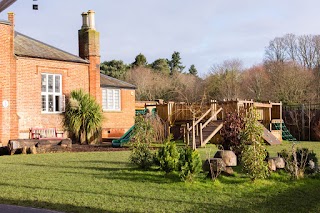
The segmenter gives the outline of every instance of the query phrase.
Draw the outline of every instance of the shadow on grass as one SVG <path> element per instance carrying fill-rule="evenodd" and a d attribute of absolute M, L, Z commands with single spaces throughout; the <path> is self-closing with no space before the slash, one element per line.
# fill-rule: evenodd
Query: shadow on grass
<path fill-rule="evenodd" d="M 131 165 L 130 163 L 122 161 L 116 161 L 104 160 L 106 161 L 100 160 L 99 161 L 97 160 L 93 161 L 68 161 L 68 163 L 72 162 L 79 163 L 88 163 L 92 164 L 90 163 L 97 164 L 107 164 L 122 165 Z"/>
<path fill-rule="evenodd" d="M 208 210 L 217 209 L 217 205 L 212 203 L 205 202 L 201 202 L 201 199 L 191 200 L 187 201 L 182 198 L 170 199 L 138 195 L 131 194 L 127 193 L 113 193 L 105 192 L 103 193 L 92 193 L 92 194 L 96 194 L 101 197 L 101 195 L 108 197 L 121 198 L 123 203 L 123 198 L 129 203 L 125 206 L 119 206 L 119 211 L 112 210 L 112 208 L 115 208 L 117 202 L 121 202 L 116 199 L 108 202 L 113 202 L 114 205 L 111 207 L 107 205 L 106 209 L 99 208 L 95 208 L 90 206 L 77 206 L 69 204 L 54 203 L 44 201 L 34 200 L 16 200 L 12 199 L 0 198 L 0 203 L 13 205 L 34 207 L 60 211 L 67 212 L 118 212 L 135 212 L 142 206 L 137 206 L 137 210 L 132 202 L 142 201 L 143 202 L 154 202 L 154 206 L 144 209 L 144 212 L 154 212 L 153 208 L 163 211 L 175 212 L 174 208 L 169 210 L 167 206 L 163 207 L 162 204 L 167 204 L 172 207 L 187 204 L 188 206 L 185 212 L 200 212 L 199 209 L 205 210 L 206 213 Z M 18 189 L 23 188 L 42 190 L 50 190 L 50 193 L 56 191 L 68 193 L 74 192 L 83 194 L 90 194 L 90 192 L 86 191 L 85 192 L 74 190 L 56 189 L 41 187 L 32 187 L 24 186 L 17 184 L 8 184 Z M 160 202 L 161 203 L 158 207 L 157 204 Z M 197 209 L 196 211 L 193 209 Z"/>
<path fill-rule="evenodd" d="M 15 164 L 18 165 L 20 165 L 34 167 L 41 167 L 41 168 L 45 167 L 49 168 L 66 169 L 77 169 L 92 170 L 103 171 L 108 172 L 108 171 L 112 172 L 112 171 L 131 170 L 135 170 L 135 168 L 131 166 L 131 165 L 127 163 L 128 167 L 116 168 L 118 167 L 97 167 L 91 166 L 93 167 L 83 166 L 69 166 L 65 164 L 63 165 L 44 164 L 30 163 L 18 163 L 20 164 Z M 13 163 L 4 163 L 2 164 L 14 165 L 16 165 Z"/>
<path fill-rule="evenodd" d="M 122 212 L 120 211 L 112 211 L 103 209 L 95 208 L 89 207 L 91 206 L 85 207 L 77 206 L 69 204 L 65 204 L 53 203 L 41 201 L 24 200 L 20 200 L 8 199 L 0 198 L 0 203 L 4 204 L 21 206 L 28 207 L 46 209 L 64 212 L 85 213 L 99 213 L 108 212 L 113 213 Z"/>
<path fill-rule="evenodd" d="M 74 174 L 78 175 L 79 174 L 84 175 L 93 176 L 97 178 L 114 179 L 126 181 L 141 182 L 164 183 L 169 183 L 180 182 L 180 179 L 177 174 L 173 173 L 168 174 L 160 173 L 158 169 L 153 168 L 148 171 L 139 169 L 128 163 L 123 163 L 128 166 L 121 168 L 117 167 L 95 167 L 79 166 L 57 165 L 48 164 L 26 163 L 19 163 L 19 165 L 34 167 L 41 167 L 61 169 L 66 169 L 77 170 L 75 171 L 55 171 L 63 174 Z M 97 171 L 100 173 L 93 173 L 81 172 L 82 169 L 89 171 Z"/>
<path fill-rule="evenodd" d="M 258 203 L 253 207 L 262 212 L 320 212 L 320 202 L 319 204 L 320 196 L 320 180 L 316 180 L 304 179 L 306 180 L 294 181 L 286 181 L 289 187 L 284 191 L 272 194 L 272 195 L 266 198 L 263 202 Z M 261 191 L 261 193 L 269 189 L 264 188 Z"/>

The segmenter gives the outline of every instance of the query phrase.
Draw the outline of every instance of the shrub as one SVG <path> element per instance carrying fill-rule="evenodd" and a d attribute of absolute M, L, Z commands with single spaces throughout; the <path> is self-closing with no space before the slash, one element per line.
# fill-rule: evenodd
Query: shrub
<path fill-rule="evenodd" d="M 130 162 L 138 166 L 139 168 L 144 169 L 149 169 L 153 164 L 154 159 L 154 155 L 150 149 L 149 148 L 148 144 L 144 143 L 136 143 L 132 145 L 132 151 L 129 158 Z"/>
<path fill-rule="evenodd" d="M 180 151 L 179 168 L 179 174 L 182 180 L 187 181 L 193 181 L 195 175 L 199 174 L 202 169 L 202 162 L 199 154 L 195 149 L 195 151 L 188 147 L 185 147 L 185 148 L 178 150 Z"/>
<path fill-rule="evenodd" d="M 132 150 L 129 158 L 130 162 L 136 165 L 140 168 L 144 169 L 148 169 L 153 165 L 154 159 L 154 155 L 150 149 L 149 147 L 151 142 L 152 142 L 153 136 L 153 129 L 148 119 L 147 120 L 144 116 L 140 115 L 141 116 L 136 116 L 135 121 L 135 126 L 133 131 L 133 135 L 131 139 L 133 143 L 130 143 Z"/>
<path fill-rule="evenodd" d="M 161 170 L 166 171 L 164 172 L 169 173 L 173 171 L 178 169 L 178 167 L 179 159 L 180 155 L 177 149 L 175 142 L 170 142 L 170 140 L 167 140 L 163 146 L 158 150 L 157 157 L 157 162 L 159 165 Z"/>
<path fill-rule="evenodd" d="M 223 138 L 222 146 L 224 150 L 232 150 L 237 155 L 239 160 L 241 153 L 242 149 L 240 137 L 240 134 L 244 127 L 244 119 L 242 115 L 238 115 L 237 113 L 228 113 L 222 127 L 221 131 L 221 135 Z"/>
<path fill-rule="evenodd" d="M 161 119 L 157 114 L 151 114 L 146 118 L 149 120 L 150 124 L 151 125 L 153 129 L 153 133 L 154 141 L 157 142 L 161 142 L 165 141 L 166 133 L 166 122 Z"/>
<path fill-rule="evenodd" d="M 284 159 L 286 163 L 286 167 L 285 168 L 287 172 L 289 172 L 292 178 L 297 179 L 303 178 L 305 173 L 308 174 L 312 174 L 316 172 L 317 170 L 317 166 L 318 160 L 315 153 L 314 154 L 313 150 L 310 151 L 306 148 L 295 148 L 295 144 L 293 144 L 291 154 L 290 152 L 286 150 L 282 150 L 278 155 Z"/>
<path fill-rule="evenodd" d="M 306 158 L 305 173 L 307 174 L 311 174 L 316 172 L 317 170 L 318 160 L 316 156 L 316 152 L 315 154 L 313 150 L 311 150 L 307 149 L 309 148 L 297 148 L 297 157 L 298 165 L 302 164 L 301 159 Z"/>
<path fill-rule="evenodd" d="M 81 90 L 75 90 L 71 92 L 71 96 L 66 107 L 66 110 L 63 122 L 65 129 L 69 131 L 70 134 L 74 136 L 76 140 L 82 144 L 87 143 L 92 143 L 96 142 L 100 137 L 103 115 L 101 107 L 95 100 L 94 98 L 80 89 Z"/>
<path fill-rule="evenodd" d="M 132 138 L 135 143 L 143 143 L 150 144 L 154 138 L 154 130 L 149 120 L 144 117 L 143 115 L 138 115 L 140 116 L 136 116 L 135 121 L 135 125 L 133 130 L 133 134 Z"/>
<path fill-rule="evenodd" d="M 241 142 L 244 148 L 242 152 L 242 156 L 241 160 L 243 164 L 245 170 L 249 175 L 251 180 L 255 181 L 253 180 L 260 178 L 265 178 L 269 175 L 269 171 L 267 163 L 265 159 L 267 155 L 267 151 L 263 145 L 263 140 L 262 138 L 263 130 L 257 120 L 257 115 L 254 109 L 251 107 L 245 118 L 245 127 L 241 135 Z"/>

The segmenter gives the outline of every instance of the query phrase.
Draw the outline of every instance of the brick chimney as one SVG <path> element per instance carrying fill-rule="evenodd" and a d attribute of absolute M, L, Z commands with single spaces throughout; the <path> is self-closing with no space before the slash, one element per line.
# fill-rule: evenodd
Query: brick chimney
<path fill-rule="evenodd" d="M 78 31 L 79 41 L 79 56 L 84 59 L 90 60 L 89 71 L 89 92 L 92 96 L 96 98 L 97 102 L 101 104 L 102 102 L 101 98 L 100 79 L 100 37 L 99 32 L 96 31 L 95 26 L 95 13 L 93 10 L 89 10 L 89 11 L 85 13 L 80 14 L 82 15 L 82 28 Z"/>

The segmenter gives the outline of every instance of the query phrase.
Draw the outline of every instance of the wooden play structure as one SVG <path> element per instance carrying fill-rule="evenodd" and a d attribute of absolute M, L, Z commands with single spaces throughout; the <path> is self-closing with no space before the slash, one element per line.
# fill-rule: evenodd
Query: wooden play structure
<path fill-rule="evenodd" d="M 237 113 L 244 112 L 244 113 L 248 111 L 250 107 L 254 107 L 257 111 L 258 115 L 258 119 L 264 130 L 263 137 L 267 143 L 271 145 L 280 144 L 282 140 L 282 130 L 273 129 L 273 123 L 281 126 L 282 122 L 282 102 L 278 103 L 266 102 L 267 103 L 255 102 L 252 100 L 238 100 L 211 101 L 209 104 L 201 104 L 191 103 L 193 104 L 171 102 L 159 104 L 159 103 L 155 105 L 158 116 L 166 122 L 171 129 L 178 129 L 183 137 L 185 142 L 194 148 L 201 146 L 203 146 L 209 142 L 215 135 L 217 135 L 223 126 L 223 123 L 226 113 L 237 112 Z"/>

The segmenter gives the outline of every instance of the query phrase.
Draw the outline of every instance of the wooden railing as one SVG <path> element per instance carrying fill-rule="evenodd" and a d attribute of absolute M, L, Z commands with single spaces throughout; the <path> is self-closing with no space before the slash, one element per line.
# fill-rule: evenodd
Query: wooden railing
<path fill-rule="evenodd" d="M 189 123 L 186 124 L 186 129 L 184 135 L 185 133 L 186 143 L 191 146 L 190 141 L 190 133 L 192 132 L 192 148 L 195 149 L 196 149 L 196 136 L 199 136 L 200 140 L 200 144 L 201 146 L 206 143 L 213 137 L 212 134 L 214 135 L 218 132 L 215 131 L 207 138 L 204 141 L 203 138 L 203 131 L 211 121 L 216 120 L 217 120 L 217 115 L 222 112 L 223 109 L 221 108 L 214 112 L 215 108 L 211 108 L 205 112 L 198 120 L 193 119 L 192 122 L 192 123 L 191 127 Z M 204 125 L 203 123 L 204 119 L 208 116 L 210 112 L 212 112 L 211 117 L 204 122 Z M 223 125 L 221 124 L 217 127 L 220 129 L 218 131 L 222 128 L 219 126 Z"/>

